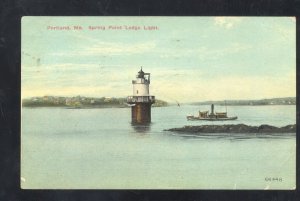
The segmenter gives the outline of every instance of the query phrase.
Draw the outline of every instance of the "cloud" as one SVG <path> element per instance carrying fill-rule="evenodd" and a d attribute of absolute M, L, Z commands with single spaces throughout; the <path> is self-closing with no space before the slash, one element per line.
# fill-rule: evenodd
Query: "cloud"
<path fill-rule="evenodd" d="M 279 76 L 263 75 L 265 76 L 226 76 L 213 79 L 203 76 L 202 72 L 200 68 L 194 69 L 175 69 L 171 70 L 163 69 L 153 69 L 149 68 L 152 78 L 150 89 L 150 93 L 158 98 L 168 101 L 172 101 L 176 100 L 180 102 L 186 102 L 212 100 L 237 99 L 247 99 L 268 98 L 290 96 L 295 96 L 296 92 L 296 74 L 295 69 L 283 75 Z M 99 97 L 103 96 L 124 97 L 132 94 L 132 88 L 131 81 L 134 77 L 136 73 L 136 69 L 126 69 L 122 74 L 115 72 L 110 72 L 108 76 L 95 73 L 90 73 L 75 77 L 69 76 L 69 74 L 57 74 L 55 79 L 50 79 L 48 74 L 43 80 L 35 79 L 35 82 L 28 83 L 22 83 L 22 98 L 27 97 L 49 95 L 72 96 L 78 95 Z"/>
<path fill-rule="evenodd" d="M 116 43 L 102 43 L 101 45 L 97 45 L 92 47 L 88 47 L 83 53 L 85 55 L 97 55 L 101 54 L 116 55 L 124 55 L 124 54 L 128 55 L 133 54 L 139 54 L 144 53 L 152 49 L 156 46 L 154 42 L 147 42 L 143 43 L 132 44 Z"/>
<path fill-rule="evenodd" d="M 63 56 L 61 57 L 68 56 L 99 56 L 104 55 L 108 56 L 113 55 L 124 55 L 141 54 L 147 52 L 148 52 L 156 47 L 156 43 L 154 41 L 150 41 L 141 43 L 132 43 L 110 42 L 106 42 L 95 39 L 90 37 L 79 35 L 75 37 L 89 41 L 92 45 L 82 48 L 76 49 L 71 51 L 55 52 L 48 54 L 51 56 Z"/>
<path fill-rule="evenodd" d="M 238 54 L 242 52 L 247 51 L 253 48 L 253 45 L 241 43 L 232 43 L 226 47 L 217 49 L 210 49 L 206 48 L 206 50 L 198 54 L 198 58 L 206 61 L 211 60 L 217 60 L 221 57 L 224 57 L 230 55 Z"/>
<path fill-rule="evenodd" d="M 56 96 L 78 96 L 76 95 L 89 96 L 98 97 L 105 96 L 109 95 L 112 88 L 106 86 L 88 87 L 83 86 L 81 87 L 77 86 L 71 87 L 73 86 L 67 87 L 57 87 L 54 86 L 45 88 L 35 87 L 23 87 L 22 90 L 21 94 L 22 98 L 26 98 L 30 97 L 39 96 L 51 95 Z"/>
<path fill-rule="evenodd" d="M 254 77 L 256 78 L 244 77 L 233 76 L 229 77 L 220 78 L 217 80 L 206 80 L 200 77 L 196 80 L 192 78 L 190 81 L 186 81 L 178 80 L 178 82 L 163 83 L 155 83 L 152 90 L 154 95 L 163 99 L 170 100 L 174 99 L 183 102 L 214 100 L 239 99 L 253 99 L 268 98 L 281 97 L 296 96 L 296 80 L 279 77 Z"/>
<path fill-rule="evenodd" d="M 159 58 L 164 59 L 180 59 L 184 57 L 187 58 L 192 58 L 190 57 L 196 58 L 207 61 L 208 60 L 214 59 L 214 60 L 219 58 L 225 56 L 233 54 L 237 54 L 241 52 L 247 51 L 253 48 L 252 44 L 241 43 L 235 42 L 221 48 L 214 48 L 203 46 L 196 48 L 189 48 L 191 49 L 183 48 L 174 50 L 167 48 L 162 49 L 157 51 L 158 54 L 159 52 Z"/>
<path fill-rule="evenodd" d="M 218 26 L 226 29 L 230 29 L 232 28 L 242 21 L 242 18 L 240 17 L 215 17 L 214 20 L 214 24 Z"/>
<path fill-rule="evenodd" d="M 159 48 L 161 49 L 156 51 L 156 52 L 159 56 L 159 57 L 163 59 L 176 58 L 188 57 L 192 57 L 196 56 L 200 54 L 204 54 L 207 52 L 207 48 L 205 47 L 199 46 L 201 47 L 193 48 L 180 48 L 176 49 L 168 48 Z"/>

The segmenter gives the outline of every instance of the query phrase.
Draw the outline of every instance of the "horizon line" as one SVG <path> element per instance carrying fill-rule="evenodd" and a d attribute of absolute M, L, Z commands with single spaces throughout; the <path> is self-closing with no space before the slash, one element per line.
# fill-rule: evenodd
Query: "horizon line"
<path fill-rule="evenodd" d="M 275 99 L 292 98 L 296 98 L 296 96 L 286 96 L 284 97 L 279 97 L 265 98 L 247 99 L 227 99 L 219 100 L 221 99 L 213 100 L 214 99 L 208 100 L 201 100 L 186 102 L 188 101 L 180 102 L 183 103 L 187 103 L 204 102 L 209 102 L 216 101 L 214 102 L 223 101 L 247 101 L 262 100 Z M 69 96 L 53 95 L 44 95 L 42 96 L 35 96 L 25 97 L 21 98 L 21 100 L 28 99 L 36 97 L 46 97 L 44 96 L 53 97 L 61 97 L 70 98 L 80 96 L 80 97 L 93 98 L 127 98 L 127 96 L 120 97 L 102 96 L 96 97 L 98 96 L 94 96 L 78 95 Z M 158 100 L 162 100 L 164 99 L 160 99 Z M 168 102 L 167 100 L 166 102 Z"/>

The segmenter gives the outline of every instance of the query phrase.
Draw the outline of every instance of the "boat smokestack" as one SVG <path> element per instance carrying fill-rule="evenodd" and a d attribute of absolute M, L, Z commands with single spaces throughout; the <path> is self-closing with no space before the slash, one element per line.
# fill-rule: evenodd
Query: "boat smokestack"
<path fill-rule="evenodd" d="M 212 104 L 211 107 L 211 113 L 213 116 L 214 112 L 214 104 Z"/>

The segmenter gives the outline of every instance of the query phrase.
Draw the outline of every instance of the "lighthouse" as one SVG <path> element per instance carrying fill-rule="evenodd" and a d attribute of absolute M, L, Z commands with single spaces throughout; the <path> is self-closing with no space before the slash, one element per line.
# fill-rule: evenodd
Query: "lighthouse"
<path fill-rule="evenodd" d="M 136 80 L 132 80 L 133 90 L 133 96 L 129 96 L 128 95 L 127 102 L 131 107 L 131 115 L 132 123 L 142 124 L 151 122 L 151 106 L 155 101 L 155 96 L 150 96 L 149 92 L 150 78 L 150 73 L 147 73 L 143 72 L 142 67 L 141 69 L 136 76 Z"/>

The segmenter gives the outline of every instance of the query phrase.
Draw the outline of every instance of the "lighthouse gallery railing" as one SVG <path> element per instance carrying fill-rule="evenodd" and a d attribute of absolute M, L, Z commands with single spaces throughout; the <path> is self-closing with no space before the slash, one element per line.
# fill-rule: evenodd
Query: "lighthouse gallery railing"
<path fill-rule="evenodd" d="M 130 103 L 140 103 L 138 102 L 145 103 L 154 103 L 155 101 L 155 96 L 128 96 L 127 98 L 127 102 Z"/>

